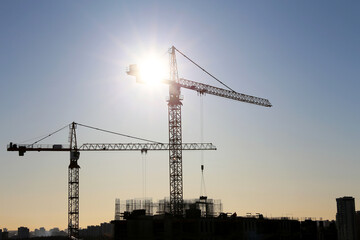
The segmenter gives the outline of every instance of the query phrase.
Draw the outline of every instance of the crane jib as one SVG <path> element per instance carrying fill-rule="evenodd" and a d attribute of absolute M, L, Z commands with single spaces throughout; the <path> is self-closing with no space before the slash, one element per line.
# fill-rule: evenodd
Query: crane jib
<path fill-rule="evenodd" d="M 268 99 L 253 96 L 244 94 L 213 86 L 182 78 L 181 78 L 176 82 L 169 80 L 163 80 L 164 83 L 171 85 L 171 84 L 178 85 L 179 87 L 188 89 L 196 91 L 200 93 L 201 94 L 207 94 L 214 95 L 238 101 L 246 102 L 248 103 L 266 107 L 272 107 L 272 105 Z"/>
<path fill-rule="evenodd" d="M 30 151 L 52 151 L 59 152 L 82 151 L 142 151 L 140 152 L 149 151 L 161 151 L 170 149 L 170 144 L 160 143 L 88 143 L 82 144 L 79 148 L 75 149 L 71 149 L 69 144 L 15 144 L 11 142 L 7 147 L 7 151 L 18 151 L 20 156 L 23 156 L 25 152 Z M 182 143 L 179 147 L 183 150 L 217 150 L 215 146 L 211 143 Z"/>

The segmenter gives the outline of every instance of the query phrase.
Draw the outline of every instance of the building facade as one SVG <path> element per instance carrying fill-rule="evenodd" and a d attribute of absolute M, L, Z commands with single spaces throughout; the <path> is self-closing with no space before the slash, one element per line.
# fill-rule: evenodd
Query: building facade
<path fill-rule="evenodd" d="M 26 227 L 19 227 L 18 230 L 18 238 L 21 239 L 28 239 L 30 237 L 30 233 L 28 228 Z"/>
<path fill-rule="evenodd" d="M 345 196 L 344 197 L 338 198 L 336 199 L 337 205 L 336 223 L 337 227 L 338 236 L 338 240 L 357 240 L 357 233 L 355 217 L 355 201 L 353 197 Z"/>

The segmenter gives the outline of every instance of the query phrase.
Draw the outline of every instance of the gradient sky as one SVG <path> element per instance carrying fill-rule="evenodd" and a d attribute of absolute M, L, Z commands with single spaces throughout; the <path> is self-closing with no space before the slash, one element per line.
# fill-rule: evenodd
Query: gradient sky
<path fill-rule="evenodd" d="M 360 3 L 355 1 L 184 1 L 171 3 L 167 1 L 0 1 L 0 146 L 0 228 L 16 229 L 21 225 L 34 229 L 43 226 L 48 229 L 54 227 L 67 228 L 67 169 L 70 159 L 67 153 L 28 152 L 21 158 L 16 153 L 5 151 L 9 141 L 29 143 L 73 121 L 114 131 L 164 142 L 168 142 L 167 104 L 168 86 L 150 87 L 138 84 L 124 72 L 128 65 L 136 62 L 152 50 L 166 57 L 166 49 L 174 45 L 236 91 L 269 99 L 274 107 L 265 108 L 208 95 L 203 98 L 204 122 L 204 141 L 213 143 L 219 149 L 215 152 L 205 152 L 205 180 L 208 197 L 222 200 L 225 212 L 235 212 L 239 215 L 259 212 L 269 217 L 306 217 L 334 219 L 336 211 L 336 197 L 350 195 L 359 201 L 360 137 L 360 80 Z M 80 227 L 113 220 L 115 198 L 126 199 L 142 197 L 142 154 L 125 152 L 111 153 L 82 153 L 80 159 Z M 169 196 L 168 152 L 149 152 L 147 156 L 147 195 L 156 200 Z M 200 99 L 195 91 L 183 90 L 183 142 L 200 142 Z M 200 195 L 200 152 L 184 152 L 184 199 L 195 198 Z M 178 55 L 178 70 L 181 77 L 221 87 L 219 84 Z M 92 142 L 138 142 L 133 140 L 95 132 L 79 127 L 78 132 L 79 143 Z M 42 143 L 68 143 L 66 130 Z"/>

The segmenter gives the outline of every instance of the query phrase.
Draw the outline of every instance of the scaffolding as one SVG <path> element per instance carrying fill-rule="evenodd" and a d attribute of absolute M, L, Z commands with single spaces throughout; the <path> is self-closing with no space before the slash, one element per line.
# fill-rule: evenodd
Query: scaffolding
<path fill-rule="evenodd" d="M 151 198 L 140 199 L 140 198 L 138 199 L 130 199 L 126 200 L 125 207 L 123 204 L 123 212 L 131 212 L 135 210 L 139 210 L 141 209 L 145 210 L 145 214 L 148 215 L 153 215 L 154 204 Z"/>
<path fill-rule="evenodd" d="M 200 199 L 184 200 L 184 209 L 186 210 L 192 208 L 199 209 L 201 212 L 201 217 L 215 217 L 219 216 L 222 211 L 222 205 L 221 200 L 208 199 L 206 196 L 200 196 Z"/>
<path fill-rule="evenodd" d="M 162 215 L 163 214 L 170 213 L 170 199 L 168 198 L 161 199 L 157 202 L 153 202 L 151 198 L 144 198 L 146 199 L 138 198 L 133 199 L 129 199 L 120 203 L 118 202 L 116 203 L 120 205 L 120 212 L 126 212 L 130 213 L 136 210 L 145 210 L 145 215 L 149 216 L 153 216 L 154 214 L 158 214 Z M 218 217 L 223 210 L 223 206 L 220 199 L 210 199 L 205 196 L 201 196 L 200 198 L 194 199 L 190 199 L 184 200 L 183 205 L 184 210 L 183 215 L 185 215 L 186 210 L 192 209 L 196 209 L 200 210 L 200 217 Z"/>

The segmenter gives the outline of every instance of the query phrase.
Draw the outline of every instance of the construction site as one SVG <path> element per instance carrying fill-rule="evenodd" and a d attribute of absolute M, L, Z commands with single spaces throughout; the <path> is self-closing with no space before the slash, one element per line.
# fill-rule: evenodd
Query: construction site
<path fill-rule="evenodd" d="M 1 0 L 0 76 L 1 105 L 0 198 L 0 240 L 169 240 L 360 240 L 360 147 L 360 83 L 359 79 L 360 51 L 360 1 L 161 1 L 157 0 L 115 1 L 79 0 L 51 1 L 41 0 L 33 1 Z"/>
<path fill-rule="evenodd" d="M 227 219 L 229 214 L 223 213 L 221 201 L 208 198 L 205 190 L 204 167 L 204 156 L 201 154 L 201 191 L 200 198 L 185 200 L 183 194 L 183 151 L 209 151 L 218 149 L 211 143 L 203 143 L 202 136 L 200 143 L 182 143 L 182 121 L 181 112 L 183 96 L 181 94 L 181 88 L 196 92 L 199 96 L 210 95 L 264 107 L 271 107 L 269 100 L 237 92 L 215 77 L 178 49 L 173 46 L 168 50 L 169 56 L 170 75 L 168 79 L 161 79 L 162 83 L 169 85 L 169 96 L 167 100 L 168 110 L 168 129 L 169 143 L 162 143 L 156 141 L 74 122 L 63 127 L 30 144 L 20 144 L 11 142 L 7 147 L 7 151 L 17 151 L 21 157 L 27 152 L 70 152 L 70 161 L 68 169 L 68 237 L 72 239 L 79 239 L 80 220 L 79 201 L 80 196 L 79 191 L 80 178 L 79 173 L 80 167 L 78 162 L 81 151 L 137 151 L 143 153 L 150 151 L 169 151 L 169 180 L 170 196 L 156 202 L 148 198 L 126 200 L 122 202 L 118 199 L 115 204 L 114 239 L 153 239 L 152 237 L 159 239 L 196 239 L 208 236 L 213 231 L 211 225 L 214 219 Z M 142 143 L 89 143 L 79 144 L 77 140 L 77 127 L 81 127 L 138 140 Z M 178 77 L 176 53 L 188 60 L 206 74 L 226 88 L 221 88 Z M 64 129 L 69 129 L 69 144 L 40 144 L 40 142 Z M 127 75 L 135 77 L 137 83 L 146 83 L 146 76 L 138 65 L 132 63 L 127 70 Z M 256 218 L 251 218 L 247 229 L 255 230 L 255 225 L 250 222 Z M 153 233 L 156 229 L 165 233 L 160 237 Z M 131 233 L 138 233 L 141 228 L 141 235 L 131 235 Z M 207 235 L 193 233 L 199 230 Z M 200 219 L 196 223 L 188 219 Z M 236 218 L 236 214 L 231 214 L 232 218 Z M 220 231 L 233 232 L 225 229 Z M 162 219 L 160 224 L 155 222 Z M 144 232 L 143 228 L 150 228 Z M 146 225 L 142 226 L 143 219 Z M 130 224 L 135 221 L 134 225 Z M 258 218 L 262 218 L 259 214 Z"/>

